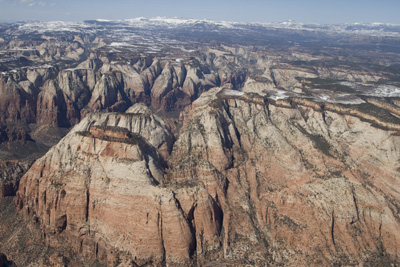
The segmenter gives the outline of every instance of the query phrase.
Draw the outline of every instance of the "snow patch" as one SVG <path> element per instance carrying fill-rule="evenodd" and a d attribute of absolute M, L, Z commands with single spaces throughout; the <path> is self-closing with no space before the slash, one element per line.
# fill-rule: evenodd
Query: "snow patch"
<path fill-rule="evenodd" d="M 273 95 L 269 96 L 273 99 L 276 100 L 284 99 L 289 97 L 288 93 L 285 91 L 276 91 Z"/>
<path fill-rule="evenodd" d="M 223 96 L 232 96 L 239 97 L 244 95 L 245 93 L 240 91 L 228 89 L 223 89 L 220 94 Z"/>
<path fill-rule="evenodd" d="M 370 93 L 370 92 L 365 94 L 368 95 L 369 95 L 381 97 L 400 97 L 400 88 L 395 86 L 389 85 L 380 85 L 374 89 L 374 92 Z"/>
<path fill-rule="evenodd" d="M 133 45 L 126 42 L 112 42 L 112 43 L 108 45 L 111 47 L 132 47 Z"/>
<path fill-rule="evenodd" d="M 366 102 L 356 96 L 349 94 L 329 94 L 331 95 L 325 94 L 319 94 L 317 95 L 313 95 L 316 97 L 313 99 L 317 100 L 330 103 L 342 104 L 357 105 L 364 103 Z"/>
<path fill-rule="evenodd" d="M 68 69 L 64 69 L 64 71 L 70 71 L 73 72 L 71 71 L 82 70 L 89 70 L 86 68 L 66 68 Z"/>
<path fill-rule="evenodd" d="M 103 22 L 112 22 L 112 20 L 102 19 L 97 19 L 94 21 Z"/>
<path fill-rule="evenodd" d="M 174 17 L 173 18 L 163 17 L 148 18 L 140 17 L 141 18 L 136 18 L 120 21 L 128 23 L 133 26 L 142 27 L 150 25 L 157 26 L 177 27 L 182 26 L 190 26 L 202 24 L 232 29 L 238 28 L 234 25 L 239 24 L 234 22 L 220 21 L 216 21 L 205 19 L 186 19 Z"/>
<path fill-rule="evenodd" d="M 43 65 L 34 67 L 30 67 L 30 69 L 47 69 L 52 68 L 55 66 L 48 64 Z"/>
<path fill-rule="evenodd" d="M 400 97 L 400 88 L 396 86 L 392 85 L 378 85 L 362 83 L 352 82 L 342 82 L 339 84 L 343 85 L 348 86 L 352 88 L 357 91 L 360 95 L 379 97 Z"/>
<path fill-rule="evenodd" d="M 297 94 L 296 93 L 282 90 L 274 90 L 266 89 L 262 91 L 265 92 L 267 94 L 268 98 L 275 100 L 279 100 L 288 98 L 292 96 L 297 96 Z"/>

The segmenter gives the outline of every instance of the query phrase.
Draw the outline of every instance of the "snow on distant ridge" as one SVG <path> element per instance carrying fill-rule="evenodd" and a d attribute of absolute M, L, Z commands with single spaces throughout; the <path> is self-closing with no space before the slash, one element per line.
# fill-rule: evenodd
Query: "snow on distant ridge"
<path fill-rule="evenodd" d="M 125 42 L 112 42 L 112 43 L 108 45 L 111 47 L 126 47 L 133 46 L 132 44 Z"/>
<path fill-rule="evenodd" d="M 17 28 L 21 31 L 29 32 L 33 32 L 38 31 L 36 32 L 42 33 L 51 31 L 56 32 L 64 31 L 75 32 L 80 32 L 82 28 L 87 28 L 87 25 L 83 22 L 73 22 L 55 21 L 52 21 L 48 22 L 31 22 L 23 23 Z"/>
<path fill-rule="evenodd" d="M 103 22 L 112 22 L 112 20 L 104 19 L 97 19 L 94 21 Z"/>
<path fill-rule="evenodd" d="M 232 30 L 239 29 L 244 29 L 254 27 L 295 30 L 301 30 L 319 32 L 333 32 L 347 34 L 355 34 L 375 36 L 385 36 L 400 37 L 400 25 L 381 23 L 364 23 L 342 24 L 325 24 L 302 23 L 291 20 L 283 22 L 273 23 L 248 23 L 240 22 L 218 21 L 206 19 L 187 19 L 174 17 L 170 18 L 166 17 L 158 17 L 150 18 L 141 17 L 132 19 L 116 20 L 99 19 L 81 22 L 64 22 L 60 21 L 44 22 L 33 22 L 19 23 L 19 30 L 26 32 L 49 32 L 53 31 L 58 32 L 62 31 L 77 32 L 89 30 L 88 28 L 95 28 L 90 30 L 96 31 L 96 23 L 105 23 L 111 23 L 110 27 L 127 26 L 142 28 L 145 27 L 161 27 L 174 28 L 198 26 L 213 27 Z"/>
<path fill-rule="evenodd" d="M 174 27 L 185 26 L 189 26 L 201 23 L 232 29 L 236 28 L 235 24 L 236 25 L 241 24 L 237 22 L 217 21 L 205 19 L 187 19 L 175 17 L 171 18 L 165 17 L 158 17 L 150 18 L 138 17 L 140 18 L 127 19 L 118 22 L 126 22 L 133 26 L 145 26 L 149 25 L 158 26 L 165 26 Z"/>

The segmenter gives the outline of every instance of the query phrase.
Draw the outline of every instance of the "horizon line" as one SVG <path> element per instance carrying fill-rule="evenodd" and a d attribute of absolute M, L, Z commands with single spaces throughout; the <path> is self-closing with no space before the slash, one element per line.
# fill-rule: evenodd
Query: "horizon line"
<path fill-rule="evenodd" d="M 255 21 L 249 22 L 229 20 L 219 20 L 204 18 L 196 18 L 178 17 L 174 16 L 172 17 L 164 16 L 146 17 L 138 17 L 115 19 L 100 18 L 94 19 L 72 20 L 39 20 L 35 19 L 25 20 L 9 21 L 0 19 L 0 23 L 5 24 L 10 24 L 25 23 L 34 22 L 43 23 L 56 22 L 75 23 L 91 21 L 106 22 L 121 22 L 138 19 L 149 20 L 159 19 L 172 20 L 200 21 L 215 22 L 220 22 L 240 24 L 280 24 L 287 23 L 291 22 L 296 24 L 311 25 L 360 25 L 377 26 L 381 25 L 390 26 L 400 26 L 400 24 L 392 23 L 378 22 L 349 22 L 327 23 L 305 22 L 290 19 L 279 21 L 273 21 L 267 22 Z"/>

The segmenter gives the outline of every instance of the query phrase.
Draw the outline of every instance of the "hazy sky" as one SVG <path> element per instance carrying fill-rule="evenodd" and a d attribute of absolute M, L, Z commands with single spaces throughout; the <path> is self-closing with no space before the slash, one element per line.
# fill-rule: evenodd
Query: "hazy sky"
<path fill-rule="evenodd" d="M 245 0 L 120 0 L 99 0 L 95 1 L 79 0 L 0 0 L 0 21 L 7 22 L 30 20 L 36 20 L 47 21 L 51 20 L 80 21 L 87 19 L 123 19 L 139 17 L 154 17 L 158 16 L 220 20 L 248 22 L 279 22 L 291 19 L 299 22 L 332 23 L 377 22 L 400 24 L 400 0 Z"/>

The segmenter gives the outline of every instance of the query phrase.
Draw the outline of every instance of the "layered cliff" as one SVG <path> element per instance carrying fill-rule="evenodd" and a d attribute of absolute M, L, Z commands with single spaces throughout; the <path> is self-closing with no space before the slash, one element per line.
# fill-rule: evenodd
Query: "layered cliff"
<path fill-rule="evenodd" d="M 228 264 L 262 266 L 266 264 L 311 265 L 395 264 L 399 253 L 399 195 L 396 189 L 399 185 L 400 138 L 394 132 L 374 127 L 356 117 L 328 110 L 317 110 L 305 105 L 283 106 L 255 98 L 241 92 L 224 89 L 214 88 L 201 96 L 185 114 L 182 128 L 175 142 L 162 120 L 143 105 L 135 105 L 125 113 L 102 113 L 90 114 L 42 158 L 36 162 L 21 181 L 17 204 L 27 218 L 33 218 L 40 226 L 45 240 L 52 246 L 66 245 L 80 255 L 116 266 L 120 263 L 189 265 Z"/>
<path fill-rule="evenodd" d="M 91 114 L 74 128 L 61 142 L 35 163 L 21 181 L 18 204 L 27 217 L 33 217 L 40 225 L 45 239 L 51 246 L 66 242 L 77 253 L 89 258 L 94 258 L 113 266 L 119 261 L 141 264 L 150 263 L 156 265 L 164 263 L 171 264 L 187 264 L 190 260 L 196 245 L 191 221 L 183 211 L 180 203 L 171 189 L 163 187 L 166 164 L 163 158 L 168 156 L 171 148 L 171 135 L 161 120 L 145 107 L 138 104 L 127 111 L 135 113 L 117 114 Z M 181 191 L 188 199 L 188 204 L 194 211 L 194 201 L 198 202 L 195 215 L 201 212 L 214 213 L 214 204 L 202 188 Z M 200 216 L 200 226 L 204 219 Z"/>
<path fill-rule="evenodd" d="M 316 56 L 305 49 L 288 53 L 275 48 L 265 49 L 261 47 L 239 46 L 200 46 L 193 50 L 172 51 L 165 54 L 161 53 L 140 52 L 124 48 L 125 43 L 120 44 L 123 48 L 114 50 L 115 43 L 102 36 L 97 37 L 76 35 L 72 37 L 54 36 L 43 35 L 40 40 L 32 41 L 10 39 L 2 47 L 14 57 L 4 59 L 4 70 L 0 74 L 0 123 L 3 128 L 14 124 L 25 126 L 29 124 L 48 125 L 56 127 L 69 128 L 75 125 L 91 112 L 98 111 L 123 112 L 135 103 L 145 103 L 160 111 L 171 112 L 179 112 L 188 106 L 204 92 L 212 88 L 224 86 L 264 95 L 266 91 L 277 91 L 282 90 L 307 97 L 322 95 L 318 88 L 329 88 L 334 91 L 343 89 L 339 82 L 382 83 L 397 81 L 394 73 L 381 66 L 366 69 L 354 66 L 346 61 L 341 65 L 336 62 L 338 55 L 324 56 Z M 16 60 L 21 53 L 27 62 L 16 63 L 15 69 L 8 60 Z M 366 95 L 350 86 L 345 88 L 354 95 Z M 24 140 L 25 136 L 17 136 L 17 140 Z M 392 64 L 385 61 L 384 66 Z"/>
<path fill-rule="evenodd" d="M 88 59 L 83 61 L 75 68 L 61 68 L 47 65 L 36 67 L 26 67 L 8 72 L 3 72 L 0 76 L 0 93 L 1 97 L 0 108 L 1 113 L 0 120 L 1 124 L 18 123 L 36 123 L 40 125 L 46 124 L 61 127 L 70 127 L 76 124 L 88 113 L 94 111 L 108 111 L 123 112 L 134 103 L 141 102 L 151 104 L 154 108 L 167 111 L 174 110 L 180 110 L 187 106 L 203 92 L 212 87 L 230 83 L 240 85 L 245 81 L 244 69 L 237 70 L 226 62 L 221 61 L 216 69 L 200 66 L 197 58 L 194 62 L 176 62 L 170 59 L 162 59 L 155 57 L 144 58 L 137 56 L 131 60 L 134 62 L 118 61 L 110 61 L 111 55 L 98 55 L 92 54 Z M 215 57 L 215 61 L 220 59 Z"/>
<path fill-rule="evenodd" d="M 211 92 L 204 102 L 195 101 L 191 117 L 174 146 L 168 181 L 182 185 L 190 181 L 203 186 L 222 206 L 224 236 L 221 240 L 225 258 L 245 264 L 282 263 L 293 265 L 361 264 L 365 262 L 375 262 L 395 261 L 399 251 L 397 243 L 399 235 L 398 193 L 396 189 L 399 185 L 399 137 L 391 132 L 375 128 L 355 117 L 328 111 L 317 111 L 307 106 L 282 107 L 257 101 L 252 102 L 246 97 L 237 97 L 238 93 L 225 90 L 220 93 L 220 99 Z"/>

